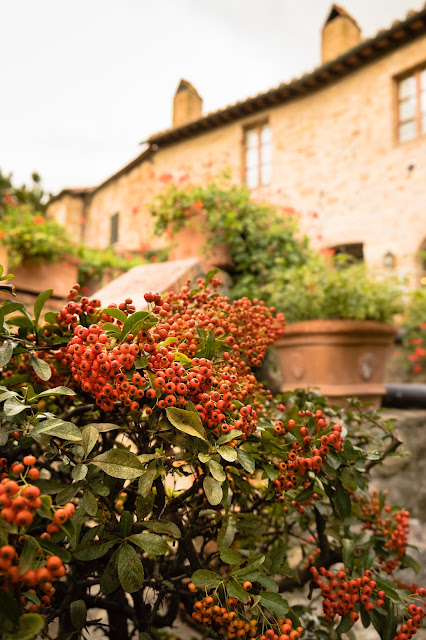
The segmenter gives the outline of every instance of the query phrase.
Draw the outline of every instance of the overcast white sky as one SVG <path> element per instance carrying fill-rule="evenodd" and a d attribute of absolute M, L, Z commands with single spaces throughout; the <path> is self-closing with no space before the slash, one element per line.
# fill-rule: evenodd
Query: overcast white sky
<path fill-rule="evenodd" d="M 28 181 L 32 170 L 40 172 L 46 189 L 56 192 L 65 187 L 96 185 L 140 153 L 139 143 L 150 135 L 171 125 L 173 95 L 181 76 L 191 81 L 204 99 L 204 114 L 255 94 L 313 69 L 320 61 L 320 31 L 332 2 L 325 0 L 0 0 L 0 53 L 2 86 L 0 104 L 0 169 L 12 173 L 17 182 Z M 406 15 L 409 9 L 421 9 L 425 0 L 338 0 L 357 19 L 365 38 Z"/>

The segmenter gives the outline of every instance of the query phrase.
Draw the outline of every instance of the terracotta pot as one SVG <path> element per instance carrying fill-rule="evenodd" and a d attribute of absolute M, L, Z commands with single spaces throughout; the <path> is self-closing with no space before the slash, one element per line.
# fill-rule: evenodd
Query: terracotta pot
<path fill-rule="evenodd" d="M 381 398 L 385 391 L 384 382 L 386 362 L 397 331 L 392 325 L 371 321 L 347 320 L 327 320 L 317 319 L 293 323 L 286 326 L 284 337 L 274 345 L 284 380 L 280 391 L 286 391 L 301 387 L 315 387 L 331 401 L 342 404 L 344 398 L 355 396 L 364 401 L 371 402 L 380 407 Z"/>
<path fill-rule="evenodd" d="M 46 289 L 53 289 L 55 297 L 66 298 L 72 285 L 78 281 L 78 267 L 79 261 L 72 256 L 68 256 L 55 263 L 25 261 L 18 267 L 12 270 L 15 276 L 13 282 L 17 290 L 33 293 L 37 294 Z"/>
<path fill-rule="evenodd" d="M 172 242 L 169 254 L 169 261 L 191 258 L 199 258 L 205 273 L 214 267 L 225 269 L 231 266 L 232 262 L 227 245 L 224 243 L 219 243 L 212 247 L 207 256 L 202 249 L 206 244 L 208 230 L 205 219 L 205 214 L 198 213 L 187 216 L 184 226 L 176 233 L 172 237 Z"/>

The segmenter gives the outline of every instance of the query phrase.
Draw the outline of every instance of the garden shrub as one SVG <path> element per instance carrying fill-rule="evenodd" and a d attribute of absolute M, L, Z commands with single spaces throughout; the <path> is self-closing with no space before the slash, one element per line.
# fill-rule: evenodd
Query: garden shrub
<path fill-rule="evenodd" d="M 48 637 L 45 624 L 59 619 L 60 639 L 87 638 L 93 626 L 112 640 L 162 638 L 179 615 L 212 637 L 284 640 L 339 638 L 355 625 L 373 625 L 381 639 L 411 639 L 424 618 L 425 589 L 398 579 L 399 568 L 419 568 L 408 554 L 408 511 L 386 504 L 386 495 L 368 492 L 368 472 L 401 444 L 378 412 L 364 413 L 356 403 L 344 414 L 327 406 L 322 398 L 302 391 L 275 398 L 255 379 L 251 368 L 260 364 L 269 345 L 283 335 L 284 319 L 258 300 L 239 299 L 233 302 L 217 293 L 218 280 L 210 273 L 207 278 L 168 296 L 146 293 L 147 310 L 136 311 L 130 299 L 102 310 L 100 301 L 82 297 L 76 284 L 59 316 L 49 312 L 42 323 L 42 308 L 52 291 L 39 294 L 32 319 L 21 303 L 11 299 L 0 304 L 1 427 L 0 524 L 0 628 L 5 640 Z M 286 595 L 309 584 L 309 597 L 300 592 L 300 603 L 290 606 Z M 93 617 L 93 607 L 108 613 L 108 623 Z"/>
<path fill-rule="evenodd" d="M 227 245 L 232 262 L 229 272 L 233 280 L 232 299 L 244 296 L 251 298 L 259 297 L 259 286 L 269 281 L 271 271 L 276 270 L 280 272 L 292 266 L 304 264 L 310 255 L 307 238 L 299 236 L 295 220 L 289 215 L 283 217 L 274 206 L 253 201 L 251 191 L 244 185 L 236 185 L 231 182 L 229 176 L 225 175 L 205 185 L 187 186 L 179 186 L 172 184 L 162 193 L 158 195 L 151 207 L 151 212 L 155 220 L 155 232 L 161 236 L 168 230 L 172 235 L 180 229 L 191 216 L 199 214 L 204 215 L 207 229 L 205 250 L 207 254 L 217 242 Z"/>

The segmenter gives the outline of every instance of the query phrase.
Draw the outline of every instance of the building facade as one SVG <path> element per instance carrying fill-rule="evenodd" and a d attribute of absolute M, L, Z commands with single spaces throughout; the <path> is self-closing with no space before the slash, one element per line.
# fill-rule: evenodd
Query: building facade
<path fill-rule="evenodd" d="M 202 100 L 191 83 L 182 80 L 175 94 L 172 128 L 151 136 L 139 156 L 97 187 L 79 190 L 65 189 L 51 201 L 47 214 L 67 226 L 75 236 L 91 247 L 103 248 L 112 245 L 132 252 L 165 245 L 166 239 L 153 238 L 149 203 L 172 181 L 198 183 L 206 182 L 225 168 L 230 168 L 234 181 L 246 183 L 256 199 L 272 201 L 280 207 L 284 215 L 299 212 L 301 231 L 310 235 L 313 246 L 346 250 L 364 259 L 369 266 L 395 269 L 418 285 L 424 273 L 419 251 L 426 248 L 426 6 L 367 40 L 362 40 L 357 22 L 340 6 L 333 4 L 322 31 L 322 62 L 314 71 L 288 83 L 210 114 L 202 115 Z"/>

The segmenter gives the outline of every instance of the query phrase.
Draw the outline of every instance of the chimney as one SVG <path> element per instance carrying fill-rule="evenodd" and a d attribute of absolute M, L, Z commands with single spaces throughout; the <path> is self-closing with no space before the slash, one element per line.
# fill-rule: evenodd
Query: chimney
<path fill-rule="evenodd" d="M 337 4 L 333 4 L 327 19 L 322 30 L 322 64 L 323 64 L 338 57 L 361 42 L 361 30 L 354 18 L 341 7 Z"/>
<path fill-rule="evenodd" d="M 182 78 L 175 93 L 173 105 L 173 127 L 179 127 L 202 116 L 202 99 L 191 83 L 183 79 Z"/>

